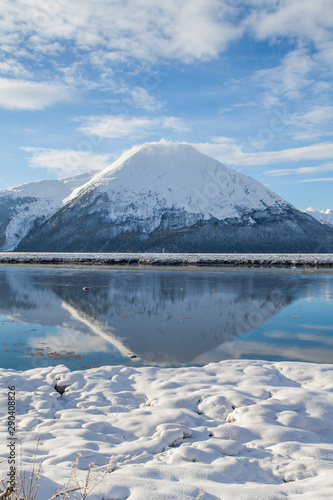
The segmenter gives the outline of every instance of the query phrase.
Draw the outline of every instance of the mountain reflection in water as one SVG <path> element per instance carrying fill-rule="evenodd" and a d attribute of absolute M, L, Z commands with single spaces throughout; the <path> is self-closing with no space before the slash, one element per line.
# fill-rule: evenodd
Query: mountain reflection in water
<path fill-rule="evenodd" d="M 309 273 L 238 271 L 142 270 L 135 268 L 123 270 L 115 269 L 94 269 L 1 267 L 0 272 L 0 284 L 1 316 L 5 318 L 39 326 L 46 327 L 34 335 L 30 333 L 28 343 L 32 350 L 40 349 L 49 352 L 63 351 L 86 355 L 95 353 L 96 362 L 102 353 L 118 352 L 114 357 L 117 363 L 136 355 L 138 363 L 165 366 L 173 366 L 197 363 L 208 362 L 207 354 L 233 338 L 248 340 L 251 332 L 302 296 L 318 282 L 318 275 Z"/>

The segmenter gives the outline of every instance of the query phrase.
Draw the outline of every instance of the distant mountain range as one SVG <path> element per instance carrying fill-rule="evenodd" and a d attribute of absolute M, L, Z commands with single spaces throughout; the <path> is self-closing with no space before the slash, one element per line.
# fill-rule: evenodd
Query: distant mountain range
<path fill-rule="evenodd" d="M 322 223 L 327 224 L 333 227 L 333 210 L 329 209 L 326 209 L 319 211 L 314 210 L 312 207 L 309 207 L 304 211 Z"/>
<path fill-rule="evenodd" d="M 169 143 L 151 143 L 131 150 L 123 155 L 109 167 L 97 174 L 90 172 L 55 181 L 40 181 L 0 191 L 0 250 L 5 251 L 16 251 L 149 252 L 261 252 L 274 253 L 297 252 L 333 252 L 333 229 L 315 220 L 313 216 L 297 209 L 254 179 L 237 172 L 198 151 L 190 145 Z"/>
<path fill-rule="evenodd" d="M 29 232 L 33 228 L 38 227 L 47 220 L 63 206 L 63 199 L 70 195 L 72 190 L 86 182 L 92 177 L 95 171 L 89 171 L 84 173 L 58 180 L 39 181 L 20 185 L 0 191 L 0 251 L 12 251 Z"/>

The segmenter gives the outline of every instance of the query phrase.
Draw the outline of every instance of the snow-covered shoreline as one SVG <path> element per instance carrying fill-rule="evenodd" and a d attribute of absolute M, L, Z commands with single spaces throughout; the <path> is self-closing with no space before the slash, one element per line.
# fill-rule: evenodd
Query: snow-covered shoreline
<path fill-rule="evenodd" d="M 209 254 L 187 253 L 63 253 L 33 252 L 0 252 L 0 264 L 65 265 L 96 265 L 119 266 L 133 265 L 146 266 L 228 266 L 233 267 L 237 266 L 276 267 L 296 267 L 300 266 L 317 267 L 333 267 L 333 254 L 258 254 L 254 253 L 244 254 Z"/>
<path fill-rule="evenodd" d="M 154 367 L 134 368 L 114 366 L 71 372 L 64 366 L 40 368 L 22 372 L 0 369 L 1 403 L 1 455 L 7 457 L 7 386 L 16 386 L 17 437 L 22 446 L 22 468 L 27 470 L 34 454 L 38 435 L 40 439 L 38 459 L 43 464 L 38 500 L 48 499 L 69 476 L 70 466 L 79 451 L 83 450 L 77 473 L 83 482 L 90 461 L 102 468 L 109 459 L 114 460 L 115 470 L 104 477 L 89 496 L 91 500 L 114 499 L 148 500 L 196 499 L 201 491 L 201 499 L 278 500 L 287 498 L 313 500 L 333 498 L 333 365 L 308 363 L 231 360 L 199 367 L 164 369 Z M 2 479 L 7 471 L 8 465 L 6 460 L 0 464 Z"/>

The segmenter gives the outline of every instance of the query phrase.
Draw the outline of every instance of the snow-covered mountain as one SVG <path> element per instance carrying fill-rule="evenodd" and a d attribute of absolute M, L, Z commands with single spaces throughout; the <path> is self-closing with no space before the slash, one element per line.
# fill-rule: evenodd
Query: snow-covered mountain
<path fill-rule="evenodd" d="M 57 211 L 63 205 L 63 199 L 68 197 L 71 193 L 73 189 L 81 185 L 93 176 L 95 171 L 88 172 L 57 180 L 47 180 L 23 184 L 15 187 L 10 188 L 0 191 L 0 251 L 12 251 L 29 231 L 32 227 L 40 225 Z"/>
<path fill-rule="evenodd" d="M 230 169 L 213 159 L 200 153 L 193 146 L 181 144 L 158 143 L 145 145 L 131 150 L 110 166 L 97 174 L 84 185 L 73 191 L 66 201 L 72 206 L 76 203 L 86 206 L 92 206 L 92 200 L 103 198 L 103 202 L 108 201 L 106 207 L 109 218 L 117 223 L 121 219 L 133 219 L 134 224 L 132 229 L 139 227 L 146 232 L 154 231 L 161 223 L 161 216 L 167 209 L 186 214 L 187 223 L 194 223 L 200 220 L 207 220 L 213 217 L 219 220 L 242 217 L 247 210 L 262 210 L 269 206 L 278 212 L 287 204 L 284 200 L 255 180 Z M 171 221 L 166 220 L 165 227 L 172 227 Z"/>
<path fill-rule="evenodd" d="M 333 232 L 306 214 L 301 212 L 254 179 L 227 168 L 217 161 L 201 153 L 190 145 L 169 143 L 151 143 L 131 150 L 123 155 L 115 162 L 72 191 L 59 209 L 42 224 L 32 228 L 15 248 L 20 251 L 102 251 L 237 252 L 325 252 L 333 250 Z"/>
<path fill-rule="evenodd" d="M 311 207 L 309 207 L 304 211 L 322 223 L 331 225 L 333 228 L 333 210 L 329 209 L 325 209 L 320 211 L 317 211 Z"/>

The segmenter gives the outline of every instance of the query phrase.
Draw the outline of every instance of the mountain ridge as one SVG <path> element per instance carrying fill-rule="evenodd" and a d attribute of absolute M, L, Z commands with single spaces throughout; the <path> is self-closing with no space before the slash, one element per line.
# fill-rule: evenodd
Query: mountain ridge
<path fill-rule="evenodd" d="M 304 212 L 310 215 L 320 222 L 324 224 L 328 224 L 329 226 L 333 227 L 333 210 L 329 209 L 324 209 L 320 211 L 317 211 L 311 207 L 308 207 Z"/>
<path fill-rule="evenodd" d="M 72 190 L 92 176 L 94 171 L 89 171 L 78 174 L 55 180 L 44 180 L 27 183 L 5 189 L 0 192 L 0 251 L 12 251 L 33 226 L 39 225 L 53 215 L 62 205 L 64 198 L 68 197 Z"/>
<path fill-rule="evenodd" d="M 333 251 L 333 231 L 318 222 L 308 214 L 301 212 L 256 180 L 235 171 L 198 151 L 189 144 L 165 143 L 146 144 L 128 151 L 104 170 L 87 178 L 85 182 L 73 188 L 57 210 L 41 223 L 33 225 L 18 243 L 14 250 L 20 251 L 147 252 L 208 252 L 213 253 L 234 252 L 313 253 Z"/>

